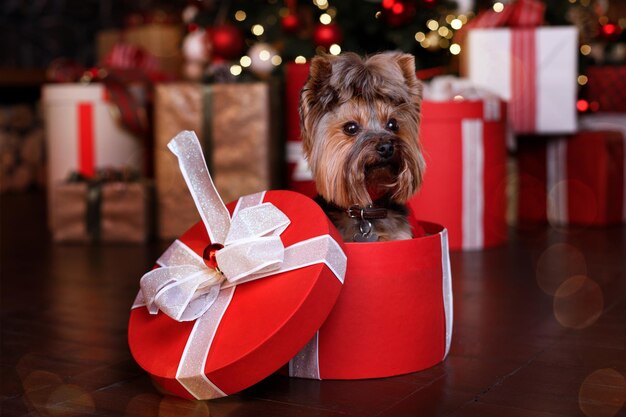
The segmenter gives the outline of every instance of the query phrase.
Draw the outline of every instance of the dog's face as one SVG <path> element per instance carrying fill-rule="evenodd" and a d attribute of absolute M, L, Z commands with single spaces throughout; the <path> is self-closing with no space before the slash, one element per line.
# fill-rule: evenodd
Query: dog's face
<path fill-rule="evenodd" d="M 345 208 L 355 204 L 365 206 L 374 200 L 385 196 L 398 203 L 404 203 L 417 191 L 421 183 L 424 164 L 418 140 L 419 131 L 422 87 L 416 76 L 413 55 L 395 53 L 383 53 L 364 59 L 355 54 L 348 53 L 338 56 L 317 56 L 311 62 L 310 77 L 302 91 L 300 105 L 300 117 L 304 152 L 309 162 L 320 195 L 328 201 Z"/>

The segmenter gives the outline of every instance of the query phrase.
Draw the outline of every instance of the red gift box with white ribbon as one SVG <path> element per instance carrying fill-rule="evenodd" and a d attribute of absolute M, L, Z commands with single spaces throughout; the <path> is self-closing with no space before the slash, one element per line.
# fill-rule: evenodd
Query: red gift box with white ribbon
<path fill-rule="evenodd" d="M 591 225 L 605 225 L 626 222 L 626 115 L 604 115 L 600 114 L 582 117 L 580 123 L 582 130 L 574 135 L 554 137 L 529 137 L 519 141 L 518 160 L 519 181 L 518 218 L 521 222 L 549 222 L 556 225 L 574 224 Z"/>
<path fill-rule="evenodd" d="M 452 294 L 447 231 L 443 227 L 433 223 L 419 222 L 419 226 L 424 230 L 425 235 L 409 240 L 366 243 L 346 243 L 345 247 L 348 258 L 348 265 L 345 284 L 331 313 L 320 329 L 299 354 L 289 362 L 289 376 L 316 379 L 354 379 L 387 377 L 419 371 L 431 367 L 444 360 L 450 349 L 453 321 Z"/>
<path fill-rule="evenodd" d="M 286 68 L 285 104 L 286 118 L 285 116 L 286 136 L 287 184 L 290 190 L 296 191 L 313 198 L 317 194 L 311 171 L 305 158 L 303 152 L 300 128 L 299 108 L 300 92 L 304 85 L 309 75 L 310 64 L 303 64 L 289 63 Z"/>
<path fill-rule="evenodd" d="M 219 196 L 208 173 L 198 140 L 193 132 L 182 132 L 167 145 L 175 154 L 202 220 L 171 245 L 159 259 L 155 268 L 142 277 L 140 291 L 131 311 L 128 336 L 131 351 L 138 364 L 147 371 L 162 389 L 185 398 L 213 399 L 237 392 L 261 380 L 289 361 L 317 330 L 329 313 L 340 291 L 345 274 L 346 258 L 339 234 L 313 201 L 296 193 L 284 191 L 270 191 L 243 197 L 226 207 Z"/>
<path fill-rule="evenodd" d="M 344 244 L 336 230 L 316 203 L 301 194 L 285 191 L 270 191 L 243 197 L 225 207 L 216 192 L 204 163 L 200 147 L 191 132 L 182 132 L 168 145 L 179 159 L 181 170 L 203 219 L 171 245 L 159 259 L 155 268 L 142 277 L 140 291 L 131 311 L 129 326 L 129 344 L 134 358 L 163 390 L 185 398 L 212 399 L 238 392 L 278 370 L 291 359 L 291 375 L 300 377 L 349 379 L 391 376 L 427 368 L 443 360 L 449 350 L 452 327 L 452 296 L 446 229 L 430 223 L 419 224 L 428 234 L 408 241 Z M 345 275 L 351 284 L 342 290 Z"/>
<path fill-rule="evenodd" d="M 541 27 L 545 6 L 542 2 L 534 0 L 519 0 L 505 6 L 501 13 L 490 10 L 482 12 L 463 29 L 462 36 L 466 34 L 465 51 L 467 62 L 467 76 L 475 85 L 489 90 L 508 102 L 509 121 L 515 133 L 570 133 L 576 131 L 576 121 L 578 33 L 574 26 L 551 27 Z"/>
<path fill-rule="evenodd" d="M 425 98 L 422 105 L 422 122 L 420 130 L 420 139 L 426 163 L 426 169 L 421 189 L 408 203 L 416 218 L 430 220 L 444 225 L 448 229 L 450 249 L 479 249 L 504 243 L 507 239 L 506 212 L 506 106 L 497 98 L 482 91 L 466 80 L 441 76 L 425 87 Z"/>

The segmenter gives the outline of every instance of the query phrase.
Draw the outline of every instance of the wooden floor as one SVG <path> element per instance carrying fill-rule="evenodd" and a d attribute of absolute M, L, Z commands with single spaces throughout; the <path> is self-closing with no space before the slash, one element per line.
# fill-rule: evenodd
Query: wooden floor
<path fill-rule="evenodd" d="M 129 309 L 138 289 L 138 280 L 159 255 L 165 244 L 142 246 L 66 246 L 51 244 L 45 229 L 45 208 L 40 194 L 2 196 L 1 201 L 1 269 L 2 289 L 1 416 L 217 416 L 526 416 L 533 417 L 626 415 L 626 408 L 620 409 L 626 395 L 626 227 L 559 230 L 543 226 L 522 231 L 511 229 L 509 245 L 480 252 L 452 253 L 454 304 L 454 334 L 450 355 L 444 363 L 419 373 L 378 380 L 348 381 L 309 381 L 274 375 L 235 396 L 210 402 L 191 402 L 160 395 L 130 356 L 125 338 Z"/>

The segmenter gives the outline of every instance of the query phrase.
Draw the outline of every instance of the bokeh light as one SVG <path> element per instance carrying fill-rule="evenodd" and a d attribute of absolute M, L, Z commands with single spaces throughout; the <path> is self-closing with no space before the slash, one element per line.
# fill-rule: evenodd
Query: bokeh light
<path fill-rule="evenodd" d="M 596 370 L 583 381 L 580 388 L 578 401 L 581 411 L 588 417 L 611 417 L 616 416 L 623 407 L 626 402 L 626 378 L 619 372 L 610 368 Z"/>
<path fill-rule="evenodd" d="M 587 266 L 585 258 L 581 251 L 571 245 L 564 243 L 557 243 L 547 248 L 539 257 L 536 264 L 536 279 L 539 286 L 544 292 L 551 295 L 555 294 L 557 290 L 565 281 L 574 276 L 587 274 Z"/>
<path fill-rule="evenodd" d="M 158 416 L 158 408 L 157 406 L 160 402 L 162 396 L 150 393 L 144 393 L 132 397 L 126 406 L 126 415 L 136 417 L 154 417 Z"/>
<path fill-rule="evenodd" d="M 90 394 L 84 389 L 76 385 L 65 384 L 59 386 L 52 392 L 48 398 L 46 408 L 47 412 L 52 416 L 62 416 L 66 417 L 73 416 L 79 416 L 91 414 L 95 411 L 95 406 L 94 401 Z"/>
<path fill-rule="evenodd" d="M 463 24 L 462 20 L 458 18 L 451 20 L 450 24 L 453 29 L 457 30 L 461 28 Z"/>
<path fill-rule="evenodd" d="M 332 44 L 329 48 L 329 52 L 333 55 L 339 55 L 341 52 L 341 47 L 337 44 Z"/>
<path fill-rule="evenodd" d="M 497 2 L 493 4 L 493 10 L 498 13 L 502 12 L 504 9 L 504 4 L 500 2 Z"/>
<path fill-rule="evenodd" d="M 243 67 L 248 67 L 251 65 L 252 61 L 250 57 L 248 56 L 242 56 L 240 60 L 240 65 Z"/>
<path fill-rule="evenodd" d="M 553 305 L 555 318 L 563 327 L 578 329 L 583 329 L 595 323 L 602 313 L 604 304 L 603 295 L 601 288 L 596 282 L 583 275 L 578 275 L 570 278 L 563 282 L 555 292 Z"/>
<path fill-rule="evenodd" d="M 247 14 L 242 10 L 238 10 L 235 14 L 235 19 L 240 22 L 243 21 L 247 18 Z"/>
<path fill-rule="evenodd" d="M 252 33 L 256 36 L 261 36 L 264 32 L 265 31 L 263 26 L 259 24 L 254 24 L 251 29 Z"/>

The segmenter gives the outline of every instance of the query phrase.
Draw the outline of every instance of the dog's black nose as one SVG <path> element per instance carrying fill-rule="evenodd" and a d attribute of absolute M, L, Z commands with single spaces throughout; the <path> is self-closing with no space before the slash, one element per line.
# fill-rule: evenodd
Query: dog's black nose
<path fill-rule="evenodd" d="M 393 155 L 394 151 L 394 147 L 392 143 L 387 142 L 385 143 L 379 143 L 376 147 L 376 149 L 381 158 L 387 159 L 391 158 Z"/>

